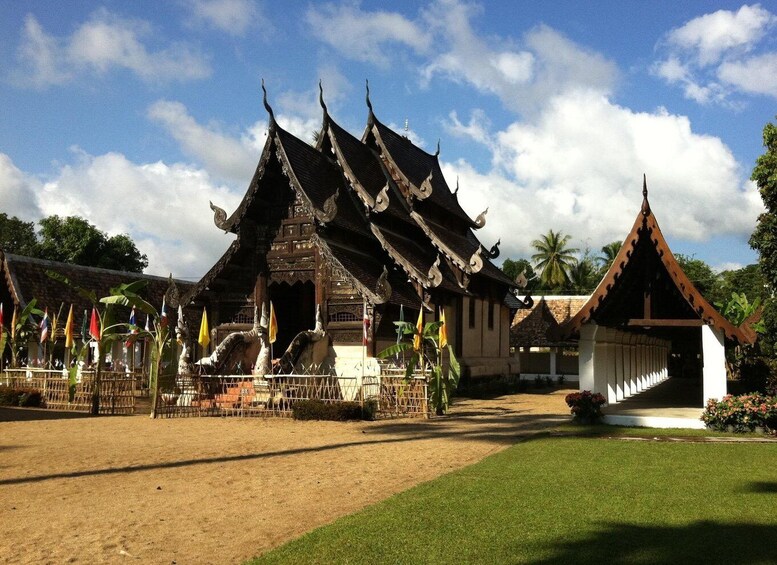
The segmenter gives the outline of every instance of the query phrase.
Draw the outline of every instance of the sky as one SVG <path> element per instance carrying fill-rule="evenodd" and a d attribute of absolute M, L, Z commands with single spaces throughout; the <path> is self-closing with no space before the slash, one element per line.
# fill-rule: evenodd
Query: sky
<path fill-rule="evenodd" d="M 232 238 L 215 227 L 209 201 L 232 213 L 246 191 L 266 140 L 267 114 L 261 103 L 261 79 L 280 126 L 309 141 L 321 126 L 318 81 L 333 119 L 360 138 L 366 124 L 365 79 L 369 81 L 375 116 L 432 153 L 440 141 L 440 159 L 447 180 L 472 218 L 488 206 L 487 225 L 476 234 L 487 248 L 501 238 L 501 259 L 531 257 L 531 242 L 552 228 L 572 236 L 571 245 L 596 255 L 604 244 L 625 238 L 641 206 L 643 173 L 647 176 L 651 206 L 673 251 L 702 259 L 717 269 L 736 268 L 758 260 L 747 242 L 763 205 L 749 174 L 762 150 L 762 129 L 777 113 L 777 3 L 642 1 L 468 2 L 464 0 L 403 1 L 273 2 L 258 0 L 205 0 L 69 2 L 0 0 L 0 211 L 32 222 L 52 214 L 82 216 L 108 234 L 128 233 L 149 260 L 148 273 L 198 280 L 226 250 Z"/>

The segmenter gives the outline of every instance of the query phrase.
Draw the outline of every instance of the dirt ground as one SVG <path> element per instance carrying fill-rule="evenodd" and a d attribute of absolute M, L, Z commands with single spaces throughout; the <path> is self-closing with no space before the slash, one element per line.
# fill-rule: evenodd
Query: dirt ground
<path fill-rule="evenodd" d="M 294 421 L 283 419 L 194 418 L 151 421 L 147 416 L 74 418 L 67 414 L 0 408 L 0 563 L 238 563 L 313 529 L 416 485 L 477 461 L 516 442 L 520 437 L 569 418 L 564 396 L 569 390 L 556 390 L 546 394 L 525 394 L 486 400 L 458 399 L 450 416 L 428 420 L 398 420 L 347 423 Z"/>

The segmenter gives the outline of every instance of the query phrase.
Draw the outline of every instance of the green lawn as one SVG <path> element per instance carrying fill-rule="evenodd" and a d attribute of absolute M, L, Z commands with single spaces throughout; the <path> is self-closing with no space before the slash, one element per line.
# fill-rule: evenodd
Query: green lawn
<path fill-rule="evenodd" d="M 523 442 L 474 465 L 417 487 L 308 534 L 257 559 L 250 563 L 570 563 L 629 564 L 699 563 L 754 564 L 777 563 L 777 444 L 722 444 L 628 441 L 590 437 L 544 437 Z"/>

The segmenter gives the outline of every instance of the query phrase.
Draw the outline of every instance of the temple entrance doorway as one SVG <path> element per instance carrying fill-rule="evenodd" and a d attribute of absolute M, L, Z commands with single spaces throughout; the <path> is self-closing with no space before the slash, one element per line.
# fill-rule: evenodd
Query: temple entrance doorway
<path fill-rule="evenodd" d="M 273 356 L 278 359 L 283 355 L 293 339 L 299 332 L 314 329 L 315 325 L 315 284 L 310 281 L 298 281 L 292 284 L 285 282 L 274 282 L 269 285 L 269 297 L 273 304 L 278 325 L 278 332 L 276 341 L 273 345 Z"/>

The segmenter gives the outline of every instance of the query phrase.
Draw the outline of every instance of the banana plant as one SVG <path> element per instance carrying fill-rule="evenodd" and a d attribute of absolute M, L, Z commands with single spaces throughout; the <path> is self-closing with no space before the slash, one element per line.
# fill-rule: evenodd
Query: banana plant
<path fill-rule="evenodd" d="M 401 353 L 412 352 L 406 366 L 405 381 L 409 382 L 417 368 L 420 366 L 422 375 L 428 381 L 430 392 L 430 401 L 437 415 L 445 414 L 449 408 L 452 395 L 458 385 L 460 377 L 460 366 L 450 343 L 445 349 L 440 347 L 438 338 L 440 326 L 444 323 L 439 321 L 426 323 L 420 333 L 413 323 L 402 321 L 394 322 L 402 338 L 413 336 L 409 342 L 402 341 L 387 348 L 379 353 L 377 357 L 385 359 Z M 447 372 L 442 366 L 443 349 L 449 350 L 449 366 Z M 428 378 L 426 374 L 426 366 L 430 367 Z"/>
<path fill-rule="evenodd" d="M 38 326 L 32 319 L 33 315 L 41 316 L 45 313 L 36 307 L 37 301 L 34 297 L 28 303 L 18 316 L 14 316 L 11 324 L 10 337 L 9 341 L 11 349 L 11 366 L 18 369 L 18 356 L 22 347 L 31 340 L 38 330 Z M 4 349 L 4 344 L 0 349 L 1 353 Z"/>

